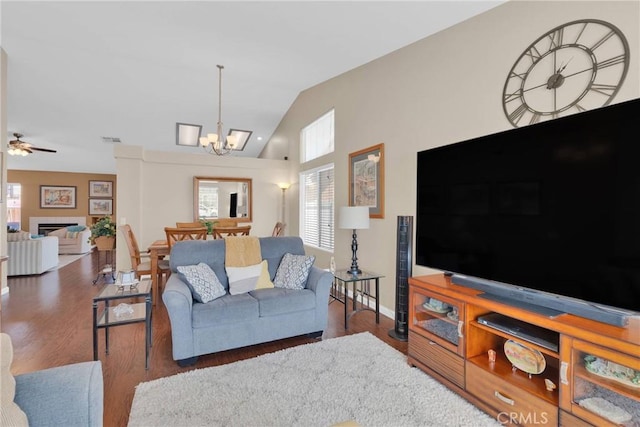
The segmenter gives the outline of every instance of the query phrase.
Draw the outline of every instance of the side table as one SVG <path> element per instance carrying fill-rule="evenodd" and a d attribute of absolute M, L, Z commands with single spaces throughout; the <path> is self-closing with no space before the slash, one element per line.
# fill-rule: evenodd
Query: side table
<path fill-rule="evenodd" d="M 113 249 L 98 249 L 98 259 L 99 265 L 102 265 L 96 277 L 92 282 L 95 286 L 101 276 L 105 279 L 105 283 L 110 283 L 106 281 L 108 276 L 112 277 L 111 278 L 111 282 L 112 284 L 115 280 L 114 270 L 115 248 Z M 100 264 L 101 253 L 105 252 L 105 264 Z"/>
<path fill-rule="evenodd" d="M 93 352 L 94 360 L 98 360 L 98 329 L 105 328 L 105 353 L 109 355 L 109 328 L 117 326 L 145 322 L 145 369 L 149 370 L 149 356 L 152 339 L 152 288 L 150 280 L 142 280 L 135 286 L 120 286 L 113 284 L 106 285 L 98 295 L 93 298 Z M 145 303 L 134 303 L 129 306 L 133 309 L 133 313 L 118 316 L 115 311 L 116 307 L 109 305 L 115 300 L 144 297 Z M 104 303 L 104 309 L 99 315 L 98 308 L 99 303 Z"/>
<path fill-rule="evenodd" d="M 334 299 L 344 303 L 344 313 L 345 329 L 348 329 L 348 319 L 357 313 L 363 311 L 374 311 L 376 315 L 376 323 L 379 323 L 379 279 L 385 276 L 375 273 L 363 271 L 356 275 L 347 270 L 341 270 L 334 273 L 334 292 L 338 286 L 344 288 L 344 295 L 334 294 Z M 349 283 L 352 287 L 352 312 L 348 315 L 347 298 Z M 371 292 L 370 282 L 375 280 L 375 297 Z M 371 309 L 369 305 L 371 299 L 375 299 L 375 310 Z M 358 294 L 360 297 L 360 309 L 357 304 Z M 340 295 L 344 298 L 340 300 Z"/>

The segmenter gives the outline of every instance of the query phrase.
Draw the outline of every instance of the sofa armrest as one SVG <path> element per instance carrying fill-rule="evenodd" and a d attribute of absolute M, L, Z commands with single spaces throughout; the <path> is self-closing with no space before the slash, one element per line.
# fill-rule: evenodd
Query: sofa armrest
<path fill-rule="evenodd" d="M 15 401 L 28 417 L 29 425 L 34 426 L 70 426 L 74 425 L 95 426 L 103 426 L 103 379 L 101 361 L 91 361 L 62 366 L 24 374 L 16 376 L 16 390 Z"/>
<path fill-rule="evenodd" d="M 315 292 L 316 296 L 316 303 L 319 304 L 323 303 L 328 304 L 330 290 L 333 280 L 333 275 L 328 271 L 319 268 L 315 266 L 312 266 L 308 278 L 306 288 Z"/>
<path fill-rule="evenodd" d="M 180 279 L 178 274 L 174 273 L 169 278 L 166 283 L 162 296 L 162 298 L 168 313 L 171 327 L 173 354 L 173 360 L 180 360 L 192 357 L 194 352 L 194 347 L 192 325 L 192 317 L 193 297 L 190 290 L 186 284 Z"/>

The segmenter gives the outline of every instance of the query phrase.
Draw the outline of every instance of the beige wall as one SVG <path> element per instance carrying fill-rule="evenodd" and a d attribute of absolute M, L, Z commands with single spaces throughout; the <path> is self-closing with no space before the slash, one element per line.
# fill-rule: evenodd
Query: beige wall
<path fill-rule="evenodd" d="M 117 188 L 116 175 L 110 174 L 100 174 L 78 173 L 8 170 L 7 175 L 8 183 L 19 183 L 22 187 L 21 212 L 21 229 L 29 231 L 29 217 L 50 217 L 63 216 L 86 217 L 87 224 L 91 224 L 92 216 L 89 215 L 89 180 L 104 181 L 112 181 L 114 192 L 114 214 L 116 210 L 116 201 Z M 40 209 L 40 185 L 63 186 L 76 186 L 76 209 L 65 208 Z M 55 154 L 35 154 L 39 155 L 50 155 L 55 156 Z"/>
<path fill-rule="evenodd" d="M 369 63 L 302 92 L 282 120 L 264 154 L 288 155 L 293 161 L 292 176 L 297 176 L 299 130 L 330 109 L 335 108 L 335 153 L 301 167 L 307 169 L 328 162 L 335 162 L 336 190 L 336 207 L 348 205 L 348 154 L 381 142 L 385 143 L 386 195 L 385 218 L 371 220 L 371 229 L 358 232 L 360 267 L 386 275 L 381 284 L 381 302 L 387 313 L 392 313 L 395 302 L 395 256 L 397 215 L 415 216 L 416 170 L 416 153 L 426 149 L 512 128 L 502 111 L 501 96 L 508 71 L 524 49 L 541 35 L 560 24 L 583 18 L 601 19 L 616 25 L 627 37 L 631 50 L 631 61 L 627 77 L 614 102 L 619 102 L 640 97 L 639 61 L 640 45 L 640 1 L 589 1 L 511 1 L 474 18 Z M 351 231 L 336 229 L 335 256 L 339 269 L 350 266 Z M 298 204 L 292 202 L 289 209 L 289 232 L 298 234 Z M 331 254 L 321 251 L 311 251 L 318 256 L 317 264 L 328 267 Z M 429 274 L 429 269 L 414 266 L 413 275 Z M 290 196 L 297 199 L 298 187 L 293 185 Z M 282 145 L 289 143 L 288 152 L 283 152 Z"/>
<path fill-rule="evenodd" d="M 126 223 L 130 224 L 143 251 L 154 240 L 165 239 L 164 226 L 175 226 L 175 222 L 192 222 L 194 217 L 193 206 L 193 176 L 252 178 L 252 210 L 251 235 L 260 236 L 270 236 L 275 224 L 280 219 L 282 194 L 277 184 L 289 180 L 289 172 L 290 162 L 282 160 L 270 160 L 236 157 L 232 155 L 220 157 L 203 153 L 193 154 L 171 153 L 145 150 L 139 146 L 114 146 L 118 179 L 121 184 L 117 196 L 118 202 L 117 221 L 119 225 Z M 129 254 L 123 239 L 117 239 L 117 269 L 130 268 Z"/>

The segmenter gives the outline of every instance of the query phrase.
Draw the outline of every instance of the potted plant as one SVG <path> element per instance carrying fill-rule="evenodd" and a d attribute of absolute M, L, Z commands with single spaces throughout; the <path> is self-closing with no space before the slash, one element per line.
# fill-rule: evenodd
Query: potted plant
<path fill-rule="evenodd" d="M 90 226 L 91 233 L 89 241 L 97 246 L 98 250 L 110 250 L 115 248 L 115 239 L 117 227 L 110 216 L 104 216 L 96 221 L 95 223 Z"/>
<path fill-rule="evenodd" d="M 217 221 L 213 221 L 202 219 L 200 219 L 200 223 L 205 227 L 207 228 L 207 233 L 208 235 L 212 235 L 213 233 L 213 228 Z"/>

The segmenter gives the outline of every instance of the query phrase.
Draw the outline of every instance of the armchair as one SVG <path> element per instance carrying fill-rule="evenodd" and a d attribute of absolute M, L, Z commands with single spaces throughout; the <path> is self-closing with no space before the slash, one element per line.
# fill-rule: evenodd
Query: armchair
<path fill-rule="evenodd" d="M 9 370 L 13 359 L 13 349 L 9 335 L 2 333 L 0 337 L 0 382 L 2 386 L 2 420 L 0 424 L 15 426 L 29 425 L 99 426 L 103 426 L 103 383 L 102 366 L 100 361 L 82 362 L 13 376 Z"/>
<path fill-rule="evenodd" d="M 65 227 L 51 232 L 47 235 L 58 237 L 59 248 L 58 253 L 61 254 L 82 254 L 91 251 L 92 246 L 89 240 L 91 233 L 90 229 L 88 227 L 84 227 L 84 229 L 80 230 L 81 226 L 77 228 L 73 227 Z"/>

